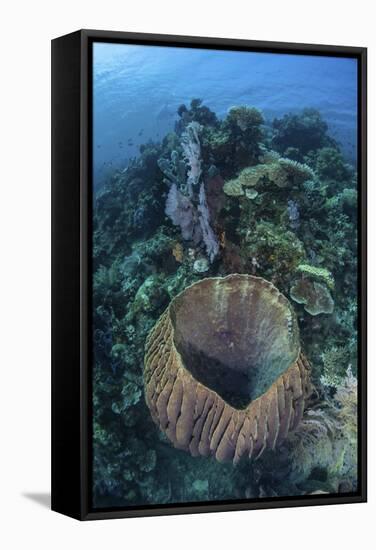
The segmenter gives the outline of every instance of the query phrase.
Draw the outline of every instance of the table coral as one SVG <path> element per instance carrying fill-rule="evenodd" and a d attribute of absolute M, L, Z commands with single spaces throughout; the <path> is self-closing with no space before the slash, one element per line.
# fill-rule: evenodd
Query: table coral
<path fill-rule="evenodd" d="M 328 289 L 325 285 L 317 282 L 313 282 L 308 279 L 302 278 L 295 283 L 291 288 L 290 295 L 293 300 L 300 304 L 304 304 L 304 309 L 309 313 L 314 316 L 322 313 L 331 314 L 334 308 L 334 302 Z"/>

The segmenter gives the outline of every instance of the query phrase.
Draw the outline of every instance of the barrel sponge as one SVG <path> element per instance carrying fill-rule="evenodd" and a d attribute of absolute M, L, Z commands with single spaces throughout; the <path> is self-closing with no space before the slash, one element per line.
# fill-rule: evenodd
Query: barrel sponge
<path fill-rule="evenodd" d="M 219 461 L 232 461 L 235 465 L 241 457 L 258 458 L 266 448 L 274 449 L 300 422 L 310 388 L 310 367 L 300 348 L 297 321 L 291 304 L 272 284 L 261 278 L 248 275 L 230 275 L 226 277 L 206 278 L 188 287 L 172 301 L 149 334 L 146 343 L 144 377 L 146 402 L 154 421 L 176 448 L 188 451 L 193 456 L 214 456 Z"/>

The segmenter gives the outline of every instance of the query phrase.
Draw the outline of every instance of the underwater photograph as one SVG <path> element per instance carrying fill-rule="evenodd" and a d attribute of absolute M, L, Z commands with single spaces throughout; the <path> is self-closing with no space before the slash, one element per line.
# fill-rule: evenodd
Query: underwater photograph
<path fill-rule="evenodd" d="M 354 57 L 115 43 L 95 41 L 92 46 L 92 385 L 92 505 L 94 509 L 171 505 L 356 493 L 358 489 L 358 173 L 358 60 Z"/>

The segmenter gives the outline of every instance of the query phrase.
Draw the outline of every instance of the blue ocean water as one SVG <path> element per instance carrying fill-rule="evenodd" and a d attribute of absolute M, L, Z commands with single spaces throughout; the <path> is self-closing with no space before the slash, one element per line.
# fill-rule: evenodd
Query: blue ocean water
<path fill-rule="evenodd" d="M 139 145 L 150 140 L 160 140 L 172 129 L 177 118 L 177 109 L 180 104 L 190 102 L 192 98 L 199 98 L 220 116 L 225 116 L 230 106 L 245 104 L 261 109 L 267 122 L 290 112 L 298 112 L 306 107 L 318 109 L 329 126 L 329 132 L 340 144 L 347 161 L 354 163 L 356 158 L 357 74 L 357 61 L 350 58 L 209 50 L 101 43 L 95 43 L 93 60 L 94 76 L 94 168 L 95 184 L 100 183 L 114 166 L 126 166 L 129 158 L 137 156 Z"/>

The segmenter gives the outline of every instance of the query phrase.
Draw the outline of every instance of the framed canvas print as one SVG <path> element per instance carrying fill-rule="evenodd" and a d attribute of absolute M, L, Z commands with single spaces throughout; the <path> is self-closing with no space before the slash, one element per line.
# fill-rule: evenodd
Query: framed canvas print
<path fill-rule="evenodd" d="M 52 246 L 52 509 L 79 519 L 92 519 L 356 502 L 366 501 L 366 49 L 360 48 L 91 31 L 80 31 L 52 40 Z"/>

